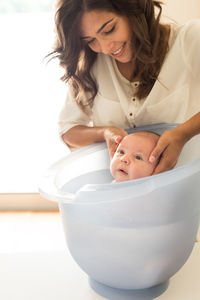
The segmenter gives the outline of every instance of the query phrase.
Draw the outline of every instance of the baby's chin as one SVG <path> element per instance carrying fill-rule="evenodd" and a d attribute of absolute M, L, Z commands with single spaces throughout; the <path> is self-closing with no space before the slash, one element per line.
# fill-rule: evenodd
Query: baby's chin
<path fill-rule="evenodd" d="M 119 177 L 118 179 L 116 176 L 113 182 L 121 182 L 134 180 L 143 178 L 148 177 L 153 175 L 151 174 L 143 174 L 145 175 L 134 177 L 125 177 L 127 178 L 123 177 Z"/>
<path fill-rule="evenodd" d="M 121 182 L 130 181 L 131 179 L 120 178 L 116 178 L 112 181 L 115 183 Z"/>
<path fill-rule="evenodd" d="M 122 182 L 130 180 L 131 179 L 120 177 L 114 177 L 114 182 L 118 183 L 116 182 Z"/>

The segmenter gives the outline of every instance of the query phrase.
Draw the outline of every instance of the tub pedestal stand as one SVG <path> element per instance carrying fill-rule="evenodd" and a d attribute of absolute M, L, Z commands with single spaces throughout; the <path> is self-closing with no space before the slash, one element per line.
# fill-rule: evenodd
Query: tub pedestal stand
<path fill-rule="evenodd" d="M 112 288 L 103 284 L 98 282 L 91 278 L 89 278 L 89 282 L 92 289 L 102 296 L 110 300 L 151 300 L 165 292 L 165 291 L 168 287 L 169 283 L 169 281 L 167 281 L 156 286 L 150 288 L 139 290 L 127 290 Z"/>

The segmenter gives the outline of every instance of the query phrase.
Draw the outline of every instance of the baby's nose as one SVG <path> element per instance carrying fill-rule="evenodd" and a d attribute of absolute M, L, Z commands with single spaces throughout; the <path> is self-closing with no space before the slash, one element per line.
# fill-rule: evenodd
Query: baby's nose
<path fill-rule="evenodd" d="M 125 164 L 129 164 L 130 163 L 130 159 L 128 155 L 124 154 L 126 155 L 124 155 L 121 157 L 121 161 L 125 163 Z"/>

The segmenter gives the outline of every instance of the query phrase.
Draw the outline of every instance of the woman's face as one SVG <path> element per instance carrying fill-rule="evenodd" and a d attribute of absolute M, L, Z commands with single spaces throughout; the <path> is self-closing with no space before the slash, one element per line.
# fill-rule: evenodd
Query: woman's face
<path fill-rule="evenodd" d="M 84 13 L 81 22 L 81 39 L 95 52 L 99 53 L 103 53 L 111 56 L 120 62 L 125 63 L 130 62 L 132 58 L 133 53 L 131 47 L 132 31 L 128 19 L 124 16 L 119 16 L 114 13 L 105 11 L 94 10 L 94 11 Z"/>

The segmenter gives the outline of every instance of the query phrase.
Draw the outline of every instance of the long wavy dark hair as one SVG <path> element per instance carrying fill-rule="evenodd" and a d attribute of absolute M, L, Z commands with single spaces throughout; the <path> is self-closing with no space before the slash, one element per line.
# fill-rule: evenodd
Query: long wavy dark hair
<path fill-rule="evenodd" d="M 97 93 L 97 85 L 94 78 L 92 78 L 90 71 L 95 61 L 97 54 L 90 49 L 80 38 L 80 24 L 81 18 L 84 12 L 88 12 L 94 10 L 105 10 L 121 16 L 127 16 L 133 31 L 132 43 L 134 68 L 132 78 L 137 77 L 141 83 L 137 91 L 136 96 L 141 99 L 147 96 L 151 90 L 157 78 L 167 50 L 167 43 L 165 43 L 166 31 L 166 27 L 160 23 L 160 19 L 162 10 L 162 1 L 142 0 L 59 0 L 57 4 L 57 10 L 55 15 L 56 33 L 56 41 L 54 49 L 51 55 L 58 58 L 61 66 L 66 70 L 61 79 L 65 82 L 69 82 L 72 87 L 75 99 L 79 104 L 82 92 L 88 92 L 89 97 L 88 101 L 92 103 Z M 155 8 L 159 9 L 156 15 Z"/>

